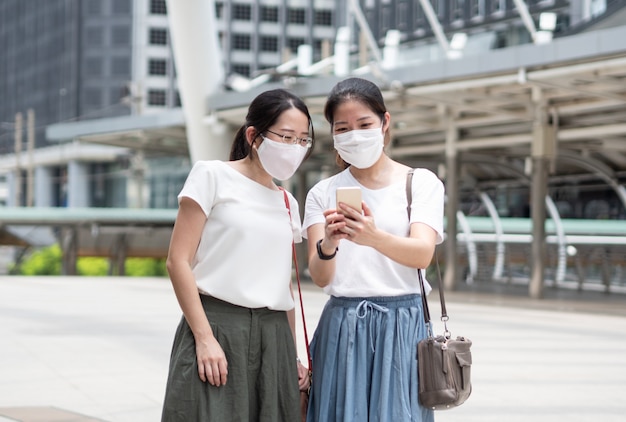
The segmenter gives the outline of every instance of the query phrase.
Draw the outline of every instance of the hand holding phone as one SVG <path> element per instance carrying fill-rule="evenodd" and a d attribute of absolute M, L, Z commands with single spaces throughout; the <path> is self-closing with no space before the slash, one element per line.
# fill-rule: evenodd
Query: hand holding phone
<path fill-rule="evenodd" d="M 341 202 L 353 208 L 360 213 L 362 212 L 362 196 L 360 187 L 338 187 L 336 191 L 336 195 L 337 211 L 341 212 L 339 208 L 339 203 Z"/>

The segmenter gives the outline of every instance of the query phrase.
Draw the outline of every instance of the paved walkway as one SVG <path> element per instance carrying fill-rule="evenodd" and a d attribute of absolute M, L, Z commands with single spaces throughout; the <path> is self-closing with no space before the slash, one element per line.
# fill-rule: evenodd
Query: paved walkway
<path fill-rule="evenodd" d="M 154 422 L 159 420 L 172 336 L 181 315 L 168 279 L 155 278 L 84 278 L 0 277 L 0 421 L 45 422 Z M 550 296 L 541 301 L 533 301 L 513 292 L 488 292 L 465 288 L 448 296 L 449 327 L 454 334 L 465 335 L 473 340 L 473 394 L 461 408 L 436 413 L 436 422 L 543 422 L 624 421 L 626 413 L 626 301 L 623 297 Z M 305 310 L 311 335 L 326 298 L 315 286 L 304 283 Z M 431 313 L 438 316 L 437 296 L 430 295 Z M 306 356 L 300 340 L 301 357 Z"/>

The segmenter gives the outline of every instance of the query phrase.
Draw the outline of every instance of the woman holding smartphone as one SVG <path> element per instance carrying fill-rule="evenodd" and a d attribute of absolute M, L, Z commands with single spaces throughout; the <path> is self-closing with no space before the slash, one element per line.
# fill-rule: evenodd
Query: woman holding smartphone
<path fill-rule="evenodd" d="M 161 421 L 293 421 L 299 418 L 299 390 L 308 387 L 308 370 L 296 361 L 294 302 L 291 287 L 292 241 L 301 241 L 298 205 L 292 195 L 279 189 L 273 179 L 285 180 L 292 176 L 304 159 L 310 154 L 313 144 L 313 128 L 308 109 L 301 99 L 285 90 L 279 89 L 261 93 L 250 104 L 245 124 L 239 129 L 232 146 L 230 161 L 200 161 L 194 164 L 179 195 L 179 208 L 170 243 L 167 268 L 183 314 L 174 339 Z M 286 199 L 290 203 L 291 213 L 286 208 Z"/>
<path fill-rule="evenodd" d="M 444 186 L 437 176 L 427 169 L 414 169 L 410 219 L 407 215 L 406 183 L 409 167 L 393 160 L 385 153 L 384 148 L 390 141 L 391 118 L 378 87 L 365 79 L 351 78 L 338 83 L 329 94 L 323 113 L 330 124 L 341 172 L 316 184 L 307 195 L 303 226 L 309 249 L 309 268 L 313 281 L 330 295 L 310 344 L 314 371 L 307 421 L 344 422 L 433 421 L 433 411 L 419 405 L 416 349 L 418 341 L 426 336 L 416 269 L 424 269 L 430 264 L 436 245 L 443 240 Z M 337 189 L 343 187 L 359 188 L 362 196 L 362 212 L 346 205 Z"/>

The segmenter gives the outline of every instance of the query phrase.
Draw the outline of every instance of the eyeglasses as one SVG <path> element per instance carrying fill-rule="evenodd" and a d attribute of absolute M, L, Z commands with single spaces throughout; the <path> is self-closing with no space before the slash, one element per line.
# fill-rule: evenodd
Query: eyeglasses
<path fill-rule="evenodd" d="M 267 132 L 271 133 L 277 136 L 281 137 L 281 142 L 287 144 L 297 144 L 303 147 L 310 148 L 314 140 L 310 137 L 300 138 L 295 136 L 289 135 L 282 135 L 278 133 L 272 131 L 268 129 Z"/>

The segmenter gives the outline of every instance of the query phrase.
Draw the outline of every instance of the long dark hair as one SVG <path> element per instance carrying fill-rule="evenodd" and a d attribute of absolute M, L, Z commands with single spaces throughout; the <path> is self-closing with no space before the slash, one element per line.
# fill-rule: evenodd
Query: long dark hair
<path fill-rule="evenodd" d="M 382 122 L 384 122 L 387 109 L 381 92 L 377 85 L 370 81 L 360 78 L 349 78 L 337 83 L 331 90 L 328 96 L 324 109 L 324 116 L 331 126 L 331 135 L 333 131 L 334 116 L 336 109 L 342 104 L 349 101 L 356 101 L 362 103 L 378 115 Z M 349 165 L 337 153 L 336 158 L 337 164 L 342 168 L 347 168 Z M 385 138 L 385 144 L 389 139 L 389 130 Z"/>
<path fill-rule="evenodd" d="M 301 98 L 284 89 L 275 89 L 261 93 L 253 100 L 249 106 L 245 124 L 238 130 L 233 141 L 230 154 L 230 160 L 237 160 L 247 157 L 251 151 L 251 146 L 247 142 L 245 133 L 248 127 L 254 127 L 259 134 L 266 132 L 277 120 L 283 112 L 291 108 L 296 108 L 307 116 L 309 124 L 309 135 L 314 140 L 313 123 L 308 108 Z M 315 142 L 313 140 L 313 144 L 307 153 L 305 160 L 311 154 Z"/>

